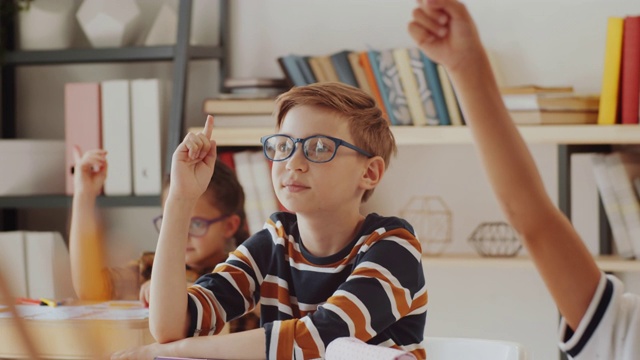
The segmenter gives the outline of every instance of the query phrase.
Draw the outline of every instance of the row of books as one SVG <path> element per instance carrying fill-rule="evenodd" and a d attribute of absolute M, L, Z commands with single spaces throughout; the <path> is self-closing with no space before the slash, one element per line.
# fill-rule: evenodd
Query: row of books
<path fill-rule="evenodd" d="M 234 169 L 239 182 L 242 186 L 245 194 L 245 211 L 247 219 L 248 230 L 252 233 L 258 232 L 272 213 L 284 209 L 279 203 L 275 195 L 271 179 L 271 172 L 269 163 L 261 151 L 247 151 L 223 151 L 218 154 L 218 158 L 228 166 Z"/>
<path fill-rule="evenodd" d="M 605 57 L 598 124 L 608 125 L 615 124 L 639 124 L 640 114 L 640 16 L 629 16 L 625 17 L 609 17 L 607 25 L 607 32 L 605 52 Z"/>
<path fill-rule="evenodd" d="M 640 152 L 634 151 L 617 151 L 609 154 L 592 154 L 591 157 L 593 170 L 597 186 L 607 218 L 608 218 L 615 246 L 619 255 L 624 258 L 633 258 L 640 259 L 640 205 L 639 201 L 640 181 Z"/>
<path fill-rule="evenodd" d="M 74 165 L 73 146 L 77 145 L 83 151 L 101 148 L 107 151 L 108 173 L 104 186 L 104 194 L 108 196 L 145 195 L 157 195 L 161 193 L 161 96 L 160 79 L 136 79 L 134 80 L 110 80 L 101 82 L 65 83 L 65 136 L 66 158 L 66 194 L 73 195 L 73 173 L 72 169 Z"/>
<path fill-rule="evenodd" d="M 395 49 L 359 51 L 344 50 L 333 54 L 322 56 L 303 56 L 290 54 L 278 58 L 278 62 L 291 86 L 301 86 L 317 82 L 330 81 L 338 81 L 360 88 L 374 98 L 392 125 L 463 125 L 464 121 L 454 92 L 445 69 L 428 58 L 418 48 L 397 48 Z"/>

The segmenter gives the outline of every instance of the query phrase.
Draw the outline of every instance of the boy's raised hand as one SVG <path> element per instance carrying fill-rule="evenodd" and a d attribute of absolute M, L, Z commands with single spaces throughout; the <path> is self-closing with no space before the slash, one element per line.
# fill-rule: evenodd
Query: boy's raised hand
<path fill-rule="evenodd" d="M 473 61 L 478 52 L 482 52 L 482 45 L 475 25 L 465 5 L 456 0 L 417 0 L 418 6 L 412 13 L 412 21 L 408 24 L 408 29 L 411 36 L 423 52 L 432 60 L 443 65 L 450 71 L 463 66 L 465 61 Z"/>
<path fill-rule="evenodd" d="M 81 149 L 76 145 L 73 146 L 74 168 L 74 190 L 77 194 L 81 193 L 85 193 L 96 197 L 100 194 L 106 178 L 108 165 L 106 159 L 107 151 L 100 149 L 90 150 L 82 154 Z"/>
<path fill-rule="evenodd" d="M 173 154 L 170 185 L 170 196 L 176 196 L 194 200 L 200 197 L 207 187 L 213 174 L 216 157 L 216 145 L 214 140 L 210 140 L 213 129 L 213 117 L 209 115 L 207 119 L 203 130 L 196 134 L 192 133 L 188 133 L 184 139 L 179 145 Z"/>

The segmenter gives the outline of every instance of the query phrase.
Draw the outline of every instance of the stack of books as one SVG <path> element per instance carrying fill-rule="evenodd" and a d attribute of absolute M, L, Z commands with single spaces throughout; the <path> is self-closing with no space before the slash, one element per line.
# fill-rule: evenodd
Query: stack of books
<path fill-rule="evenodd" d="M 595 124 L 597 121 L 600 97 L 596 95 L 581 95 L 575 94 L 572 87 L 545 87 L 533 85 L 520 86 L 503 88 L 501 90 L 503 100 L 514 122 L 519 125 L 555 125 L 578 124 Z"/>

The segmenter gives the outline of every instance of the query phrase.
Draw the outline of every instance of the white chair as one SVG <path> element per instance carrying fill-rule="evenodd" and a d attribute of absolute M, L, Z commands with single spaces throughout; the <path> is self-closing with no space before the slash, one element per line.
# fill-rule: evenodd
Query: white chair
<path fill-rule="evenodd" d="M 425 337 L 424 344 L 427 354 L 428 360 L 528 360 L 529 358 L 523 346 L 515 342 L 492 340 L 465 338 L 431 337 Z"/>

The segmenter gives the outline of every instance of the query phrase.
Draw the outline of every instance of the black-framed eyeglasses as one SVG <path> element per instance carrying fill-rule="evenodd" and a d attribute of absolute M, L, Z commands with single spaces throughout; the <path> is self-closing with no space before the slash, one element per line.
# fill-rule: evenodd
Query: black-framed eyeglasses
<path fill-rule="evenodd" d="M 263 145 L 264 154 L 270 161 L 283 161 L 288 159 L 294 154 L 297 142 L 301 144 L 305 158 L 312 162 L 319 163 L 325 163 L 330 161 L 335 157 L 337 150 L 340 146 L 344 146 L 353 150 L 369 158 L 374 156 L 366 151 L 341 139 L 324 135 L 315 135 L 305 138 L 294 138 L 288 135 L 282 134 L 275 134 L 262 137 L 260 140 Z"/>
<path fill-rule="evenodd" d="M 198 217 L 192 217 L 190 221 L 189 235 L 193 237 L 201 237 L 205 235 L 209 227 L 213 224 L 226 219 L 230 215 L 224 215 L 211 219 L 206 219 Z M 159 233 L 161 228 L 163 219 L 162 215 L 153 218 L 153 224 Z"/>

